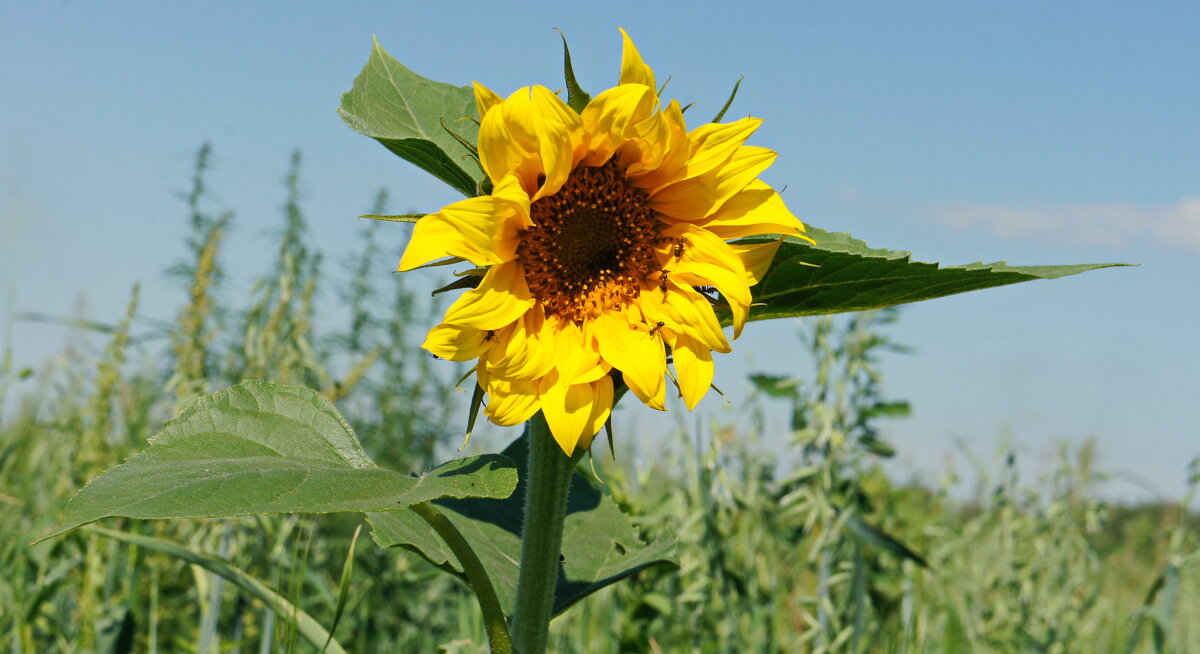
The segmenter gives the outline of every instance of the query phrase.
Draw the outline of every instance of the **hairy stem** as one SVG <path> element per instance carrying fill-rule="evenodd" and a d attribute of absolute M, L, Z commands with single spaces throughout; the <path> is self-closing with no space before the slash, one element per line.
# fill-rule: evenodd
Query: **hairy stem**
<path fill-rule="evenodd" d="M 520 567 L 513 624 L 513 638 L 519 654 L 544 654 L 547 644 L 550 619 L 553 615 L 554 593 L 559 572 L 563 529 L 572 472 L 583 451 L 572 457 L 566 456 L 554 440 L 542 414 L 538 413 L 528 421 L 529 459 L 525 483 L 525 502 Z"/>

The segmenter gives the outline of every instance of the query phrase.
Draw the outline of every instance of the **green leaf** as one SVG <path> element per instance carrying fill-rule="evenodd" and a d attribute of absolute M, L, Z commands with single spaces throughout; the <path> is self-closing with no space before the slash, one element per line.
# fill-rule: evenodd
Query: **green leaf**
<path fill-rule="evenodd" d="M 857 515 L 851 515 L 847 523 L 848 531 L 861 542 L 871 545 L 902 559 L 908 559 L 923 568 L 928 568 L 928 564 L 925 559 L 903 543 L 881 530 L 868 523 Z"/>
<path fill-rule="evenodd" d="M 338 112 L 349 127 L 359 133 L 375 139 L 397 155 L 427 171 L 469 197 L 477 194 L 477 178 L 459 165 L 471 152 L 441 126 L 443 120 L 466 141 L 475 142 L 478 126 L 473 90 L 468 86 L 460 87 L 427 79 L 413 72 L 390 55 L 374 40 L 371 56 L 349 91 L 343 94 Z"/>
<path fill-rule="evenodd" d="M 193 550 L 178 544 L 159 539 L 118 531 L 94 527 L 88 527 L 93 533 L 125 542 L 132 545 L 159 552 L 202 567 L 232 583 L 270 607 L 278 618 L 293 624 L 299 634 L 322 651 L 335 654 L 344 654 L 345 650 L 324 627 L 308 614 L 263 583 L 222 558 Z"/>
<path fill-rule="evenodd" d="M 911 408 L 908 402 L 904 401 L 883 402 L 881 401 L 874 404 L 867 408 L 862 410 L 862 414 L 866 417 L 870 418 L 881 417 L 906 417 L 911 415 Z"/>
<path fill-rule="evenodd" d="M 878 456 L 885 458 L 890 458 L 894 456 L 896 452 L 895 448 L 888 443 L 872 435 L 866 435 L 860 438 L 860 443 L 866 451 Z"/>
<path fill-rule="evenodd" d="M 332 636 L 340 622 L 349 598 L 349 594 L 352 576 L 354 556 L 357 542 L 362 530 L 361 522 L 354 531 L 343 566 L 338 593 L 336 599 L 335 610 L 329 630 L 330 634 L 321 649 L 322 653 L 326 652 L 332 640 Z"/>
<path fill-rule="evenodd" d="M 109 603 L 100 608 L 101 613 L 95 622 L 95 636 L 96 642 L 94 651 L 112 654 L 127 654 L 134 651 L 133 646 L 136 630 L 136 622 L 134 614 L 128 606 Z"/>
<path fill-rule="evenodd" d="M 787 376 L 756 373 L 749 376 L 750 380 L 756 388 L 770 396 L 780 398 L 795 398 L 798 394 L 799 380 Z"/>
<path fill-rule="evenodd" d="M 942 267 L 938 264 L 912 261 L 909 252 L 870 248 L 847 233 L 832 233 L 809 226 L 808 233 L 817 243 L 813 245 L 794 237 L 786 237 L 763 279 L 752 288 L 753 300 L 749 320 L 757 320 L 858 311 L 892 306 L 987 288 L 1040 279 L 1053 279 L 1102 268 L 1127 265 L 1115 263 L 1047 266 L 1009 266 L 1003 263 L 977 263 L 954 267 Z M 770 237 L 752 237 L 740 242 L 768 242 Z M 725 324 L 730 323 L 727 309 L 719 314 Z"/>
<path fill-rule="evenodd" d="M 577 469 L 572 478 L 564 530 L 562 571 L 556 588 L 554 614 L 559 614 L 591 593 L 653 565 L 678 565 L 673 537 L 662 537 L 648 545 L 643 543 L 636 529 L 610 498 L 599 490 L 581 470 Z M 468 541 L 487 570 L 506 613 L 511 614 L 514 607 L 521 545 L 520 528 L 525 486 L 522 480 L 512 495 L 502 500 L 485 499 L 445 500 L 435 501 Z M 449 549 L 420 518 L 409 511 L 368 514 L 374 539 L 384 547 L 403 547 L 415 551 L 443 570 L 461 576 L 461 569 Z M 523 436 L 506 448 L 502 455 L 518 463 L 518 474 L 523 480 L 528 454 L 527 439 Z"/>
<path fill-rule="evenodd" d="M 418 502 L 447 497 L 507 497 L 516 486 L 516 466 L 502 456 L 490 455 L 453 460 L 417 477 L 378 468 L 363 451 L 349 425 L 327 400 L 313 390 L 260 382 L 246 382 L 204 397 L 165 426 L 146 450 L 87 484 L 68 504 L 64 523 L 52 536 L 108 516 L 144 518 L 211 517 L 272 513 L 400 510 Z"/>

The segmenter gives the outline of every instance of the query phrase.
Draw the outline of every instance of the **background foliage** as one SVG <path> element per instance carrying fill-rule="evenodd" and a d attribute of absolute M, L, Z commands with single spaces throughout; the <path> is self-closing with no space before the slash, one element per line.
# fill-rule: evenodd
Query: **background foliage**
<path fill-rule="evenodd" d="M 600 462 L 604 491 L 633 516 L 646 539 L 675 535 L 682 569 L 649 569 L 580 603 L 551 627 L 560 652 L 921 651 L 1195 651 L 1200 639 L 1196 520 L 1183 503 L 1111 508 L 1095 499 L 1091 450 L 1066 451 L 1045 478 L 1021 480 L 1011 455 L 999 465 L 979 464 L 995 478 L 966 502 L 948 492 L 954 477 L 900 486 L 880 472 L 878 461 L 896 446 L 880 439 L 880 420 L 904 415 L 904 402 L 887 399 L 874 356 L 889 345 L 882 333 L 896 314 L 859 314 L 843 322 L 821 317 L 802 324 L 795 368 L 814 366 L 815 376 L 754 378 L 759 393 L 735 424 L 708 423 L 645 457 L 624 442 L 618 464 Z M 0 398 L 6 408 L 0 431 L 0 552 L 0 643 L 11 652 L 310 651 L 293 616 L 193 562 L 199 555 L 222 558 L 327 626 L 342 606 L 336 637 L 351 651 L 483 651 L 482 628 L 470 593 L 413 553 L 358 544 L 347 592 L 339 586 L 359 515 L 271 516 L 224 520 L 106 521 L 104 527 L 173 542 L 193 553 L 192 559 L 85 530 L 29 547 L 59 522 L 66 500 L 86 481 L 145 447 L 145 438 L 195 397 L 249 378 L 310 386 L 338 405 L 375 461 L 394 470 L 424 471 L 461 436 L 447 380 L 414 345 L 438 311 L 387 271 L 397 256 L 378 245 L 376 223 L 363 226 L 362 252 L 335 274 L 308 242 L 299 196 L 300 156 L 294 155 L 286 180 L 283 222 L 271 271 L 257 282 L 246 306 L 231 304 L 221 273 L 220 248 L 236 217 L 206 213 L 204 174 L 210 152 L 201 149 L 187 208 L 192 230 L 185 259 L 173 270 L 186 294 L 186 306 L 172 322 L 153 321 L 140 312 L 134 288 L 126 319 L 113 326 L 78 321 L 73 345 L 39 371 L 0 369 Z M 764 411 L 777 401 L 789 404 L 793 421 L 788 435 L 766 433 Z M 336 293 L 342 312 L 317 319 L 317 293 Z M 382 194 L 367 212 L 387 213 Z"/>

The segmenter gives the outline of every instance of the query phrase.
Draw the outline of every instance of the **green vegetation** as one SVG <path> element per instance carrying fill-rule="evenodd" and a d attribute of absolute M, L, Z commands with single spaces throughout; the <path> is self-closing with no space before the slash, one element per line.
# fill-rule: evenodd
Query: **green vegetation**
<path fill-rule="evenodd" d="M 220 247 L 235 217 L 205 212 L 207 145 L 199 153 L 192 191 L 187 259 L 174 269 L 187 298 L 175 322 L 164 329 L 143 319 L 134 288 L 125 318 L 113 326 L 83 325 L 76 344 L 36 374 L 0 367 L 0 403 L 11 392 L 0 430 L 0 645 L 10 652 L 157 652 L 312 651 L 326 628 L 352 652 L 483 652 L 486 640 L 475 599 L 459 582 L 406 549 L 352 541 L 363 518 L 356 514 L 265 516 L 205 521 L 112 519 L 33 546 L 62 522 L 65 503 L 81 485 L 147 447 L 146 438 L 195 398 L 251 378 L 315 388 L 344 414 L 373 460 L 394 470 L 422 472 L 459 444 L 463 426 L 448 364 L 435 364 L 415 346 L 438 312 L 389 271 L 397 255 L 379 246 L 375 221 L 364 225 L 362 253 L 344 264 L 350 283 L 331 289 L 321 255 L 309 247 L 298 195 L 300 156 L 294 156 L 287 178 L 284 223 L 272 270 L 256 283 L 247 308 L 234 309 L 224 298 Z M 1187 504 L 1111 508 L 1093 498 L 1092 451 L 1063 451 L 1058 467 L 1033 483 L 1020 481 L 1012 456 L 999 465 L 999 480 L 969 503 L 951 497 L 948 479 L 897 486 L 877 466 L 894 448 L 879 437 L 879 421 L 907 413 L 906 404 L 886 399 L 874 357 L 891 345 L 880 335 L 895 313 L 859 313 L 848 320 L 808 319 L 801 333 L 816 374 L 795 379 L 754 376 L 759 397 L 746 403 L 737 427 L 715 422 L 636 453 L 633 436 L 618 432 L 616 465 L 597 447 L 598 484 L 638 525 L 646 542 L 676 540 L 681 569 L 655 567 L 587 598 L 551 626 L 553 652 L 1200 652 L 1200 533 Z M 767 434 L 762 410 L 779 401 L 791 406 L 790 434 Z M 317 292 L 335 293 L 344 309 L 334 321 L 315 313 Z M 87 337 L 105 339 L 100 355 L 84 354 Z M 387 214 L 386 196 L 379 196 L 368 213 Z"/>

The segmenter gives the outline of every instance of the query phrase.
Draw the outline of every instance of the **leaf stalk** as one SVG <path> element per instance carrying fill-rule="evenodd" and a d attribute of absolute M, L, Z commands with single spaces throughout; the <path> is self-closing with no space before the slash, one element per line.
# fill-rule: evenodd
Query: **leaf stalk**
<path fill-rule="evenodd" d="M 431 526 L 446 543 L 457 558 L 462 567 L 472 591 L 476 595 L 483 617 L 490 648 L 493 654 L 515 654 L 514 645 L 506 621 L 506 617 L 493 585 L 482 563 L 463 535 L 445 515 L 430 502 L 421 502 L 411 507 L 414 512 Z"/>

